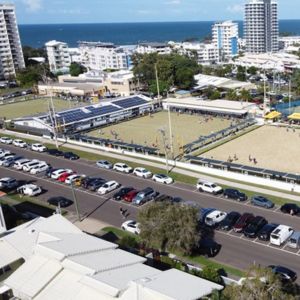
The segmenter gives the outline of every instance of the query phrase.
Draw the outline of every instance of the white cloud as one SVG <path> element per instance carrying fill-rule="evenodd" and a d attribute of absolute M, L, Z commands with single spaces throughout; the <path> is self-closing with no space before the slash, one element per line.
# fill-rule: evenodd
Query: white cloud
<path fill-rule="evenodd" d="M 180 5 L 181 4 L 181 0 L 172 0 L 165 2 L 167 5 Z"/>
<path fill-rule="evenodd" d="M 42 7 L 42 0 L 23 0 L 23 2 L 27 7 L 28 10 L 32 12 L 36 12 L 40 10 Z"/>
<path fill-rule="evenodd" d="M 236 5 L 232 5 L 227 7 L 227 11 L 231 12 L 232 13 L 239 13 L 243 12 L 244 8 L 244 6 L 239 4 L 234 4 Z"/>

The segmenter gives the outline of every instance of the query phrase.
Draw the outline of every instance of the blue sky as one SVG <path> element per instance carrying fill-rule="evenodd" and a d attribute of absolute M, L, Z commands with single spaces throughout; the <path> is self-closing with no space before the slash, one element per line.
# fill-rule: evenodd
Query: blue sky
<path fill-rule="evenodd" d="M 16 3 L 17 10 L 18 22 L 22 24 L 57 23 L 98 23 L 121 22 L 181 21 L 205 21 L 210 20 L 214 21 L 227 19 L 240 20 L 243 18 L 243 5 L 246 0 L 15 0 L 10 2 Z M 279 0 L 279 19 L 300 19 L 300 0 Z"/>

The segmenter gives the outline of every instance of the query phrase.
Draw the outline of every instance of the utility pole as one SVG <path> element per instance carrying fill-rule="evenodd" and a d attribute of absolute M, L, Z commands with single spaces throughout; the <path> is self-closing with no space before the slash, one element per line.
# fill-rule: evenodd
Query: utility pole
<path fill-rule="evenodd" d="M 170 105 L 168 99 L 167 100 L 168 110 L 169 126 L 170 141 L 170 145 L 171 149 L 172 157 L 174 160 L 174 153 L 173 138 L 172 127 L 171 118 Z"/>
<path fill-rule="evenodd" d="M 159 129 L 160 134 L 161 132 L 162 138 L 164 149 L 165 154 L 166 166 L 166 171 L 168 175 L 169 173 L 169 164 L 167 151 L 166 144 L 166 137 L 165 130 L 163 129 Z"/>
<path fill-rule="evenodd" d="M 291 76 L 289 79 L 289 115 L 291 115 Z"/>
<path fill-rule="evenodd" d="M 80 217 L 79 207 L 75 191 L 72 180 L 71 182 L 71 186 L 73 198 L 75 206 L 77 217 L 77 219 L 80 223 L 81 221 L 81 215 Z"/>
<path fill-rule="evenodd" d="M 156 79 L 157 89 L 157 93 L 158 103 L 161 104 L 160 101 L 160 97 L 161 99 L 160 94 L 159 80 L 158 76 L 157 63 L 155 63 L 155 73 Z"/>

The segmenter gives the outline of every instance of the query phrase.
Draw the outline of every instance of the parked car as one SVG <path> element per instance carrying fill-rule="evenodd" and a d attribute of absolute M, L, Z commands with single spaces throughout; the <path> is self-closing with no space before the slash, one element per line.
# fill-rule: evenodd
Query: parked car
<path fill-rule="evenodd" d="M 115 200 L 119 200 L 118 201 L 122 200 L 125 195 L 131 191 L 135 189 L 132 187 L 124 187 L 122 188 L 113 195 L 113 199 Z"/>
<path fill-rule="evenodd" d="M 171 177 L 164 174 L 155 174 L 154 176 L 153 174 L 152 180 L 159 183 L 166 184 L 172 184 L 174 181 Z"/>
<path fill-rule="evenodd" d="M 72 152 L 65 152 L 63 155 L 65 159 L 72 160 L 78 160 L 80 158 L 79 155 L 76 154 Z"/>
<path fill-rule="evenodd" d="M 13 140 L 11 138 L 7 137 L 0 137 L 0 142 L 4 144 L 12 144 Z"/>
<path fill-rule="evenodd" d="M 31 197 L 36 196 L 42 193 L 42 189 L 38 186 L 34 184 L 27 184 L 22 186 L 18 188 L 17 187 L 17 192 L 23 195 L 29 196 Z"/>
<path fill-rule="evenodd" d="M 65 208 L 72 205 L 73 203 L 73 201 L 64 197 L 60 196 L 56 197 L 52 197 L 47 200 L 48 204 L 56 206 L 60 206 L 61 208 Z"/>
<path fill-rule="evenodd" d="M 272 223 L 268 223 L 270 224 L 267 224 L 257 233 L 258 239 L 265 241 L 269 241 L 270 240 L 270 236 L 273 231 L 280 225 L 278 224 Z"/>
<path fill-rule="evenodd" d="M 300 213 L 300 207 L 296 204 L 292 203 L 289 203 L 285 204 L 280 208 L 281 212 L 293 215 L 296 215 Z"/>
<path fill-rule="evenodd" d="M 50 166 L 45 162 L 40 162 L 37 166 L 33 167 L 30 171 L 30 174 L 34 174 L 34 175 L 39 173 L 46 172 L 48 170 Z"/>
<path fill-rule="evenodd" d="M 134 170 L 131 167 L 124 163 L 116 163 L 113 167 L 113 169 L 119 172 L 126 173 L 127 173 L 127 174 L 132 172 Z"/>
<path fill-rule="evenodd" d="M 47 147 L 41 144 L 37 143 L 36 144 L 32 144 L 31 146 L 31 150 L 37 152 L 45 152 L 47 151 Z"/>
<path fill-rule="evenodd" d="M 0 179 L 0 189 L 7 189 L 9 190 L 17 187 L 18 185 L 18 181 L 16 179 L 8 177 L 5 177 Z"/>
<path fill-rule="evenodd" d="M 123 200 L 127 202 L 132 202 L 134 198 L 139 192 L 139 191 L 134 189 L 130 191 L 125 195 L 123 196 Z"/>
<path fill-rule="evenodd" d="M 96 162 L 96 165 L 100 168 L 107 169 L 111 169 L 113 168 L 113 164 L 110 162 L 106 160 L 100 160 Z"/>
<path fill-rule="evenodd" d="M 260 229 L 261 229 L 268 223 L 266 219 L 265 218 L 260 216 L 256 216 L 252 221 L 250 221 L 244 229 L 243 232 L 245 236 L 251 238 L 255 238 L 257 235 Z"/>
<path fill-rule="evenodd" d="M 51 178 L 52 173 L 60 169 L 58 168 L 49 167 L 49 168 L 46 172 L 46 174 L 45 172 L 46 177 Z"/>
<path fill-rule="evenodd" d="M 8 150 L 4 149 L 0 149 L 0 159 L 8 155 L 9 155 L 13 154 Z"/>
<path fill-rule="evenodd" d="M 294 231 L 293 228 L 290 227 L 285 225 L 280 225 L 275 229 L 274 229 L 270 236 L 270 243 L 277 246 L 281 246 L 284 243 L 290 238 Z"/>
<path fill-rule="evenodd" d="M 114 181 L 109 181 L 107 182 L 100 187 L 97 192 L 98 193 L 102 195 L 109 193 L 114 190 L 120 187 L 120 184 L 118 182 Z"/>
<path fill-rule="evenodd" d="M 297 280 L 297 276 L 296 272 L 293 271 L 285 267 L 277 265 L 278 266 L 273 265 L 269 265 L 271 266 L 268 266 L 272 271 L 275 274 L 279 276 L 280 280 L 284 283 L 293 282 Z"/>
<path fill-rule="evenodd" d="M 13 145 L 20 148 L 25 148 L 27 147 L 27 143 L 22 140 L 18 139 L 14 139 L 16 140 L 13 140 Z"/>
<path fill-rule="evenodd" d="M 253 196 L 251 199 L 251 204 L 262 207 L 268 208 L 272 208 L 274 207 L 274 203 L 270 200 L 263 196 Z"/>
<path fill-rule="evenodd" d="M 152 176 L 152 172 L 150 172 L 150 171 L 146 169 L 141 167 L 138 167 L 134 169 L 133 174 L 134 175 L 138 177 L 145 178 L 151 178 Z"/>
<path fill-rule="evenodd" d="M 219 227 L 219 229 L 228 231 L 232 229 L 232 228 L 240 217 L 241 217 L 241 214 L 237 212 L 233 211 L 229 213 L 228 213 L 224 220 L 220 222 Z"/>
<path fill-rule="evenodd" d="M 298 231 L 296 232 L 294 232 L 290 238 L 287 244 L 288 246 L 289 247 L 295 249 L 299 249 L 300 247 L 300 232 Z"/>
<path fill-rule="evenodd" d="M 64 183 L 69 176 L 74 175 L 74 173 L 70 173 L 66 172 L 62 174 L 58 177 L 57 181 L 58 180 L 60 182 Z"/>
<path fill-rule="evenodd" d="M 121 225 L 121 228 L 125 231 L 127 231 L 137 235 L 140 234 L 139 222 L 138 224 L 137 222 L 132 220 L 129 220 L 125 222 Z"/>
<path fill-rule="evenodd" d="M 9 157 L 7 158 L 3 161 L 1 161 L 1 165 L 4 167 L 9 167 L 13 165 L 13 164 L 19 160 L 23 159 L 23 157 L 21 156 L 12 156 L 14 157 Z"/>
<path fill-rule="evenodd" d="M 151 187 L 147 187 L 141 191 L 133 198 L 132 203 L 135 205 L 141 205 L 146 203 L 147 202 L 151 200 L 153 200 L 158 196 L 158 192 L 154 191 Z"/>
<path fill-rule="evenodd" d="M 64 154 L 64 152 L 57 149 L 48 149 L 47 152 L 49 155 L 56 156 L 56 157 L 63 156 Z"/>
<path fill-rule="evenodd" d="M 100 178 L 93 178 L 93 180 L 89 181 L 88 186 L 87 184 L 87 189 L 89 189 L 91 191 L 96 191 L 107 182 L 103 179 L 99 177 Z"/>
<path fill-rule="evenodd" d="M 26 159 L 28 158 L 25 158 L 21 159 L 17 161 L 14 162 L 13 167 L 14 168 L 17 170 L 21 170 L 23 169 L 23 165 L 31 161 L 32 160 Z"/>
<path fill-rule="evenodd" d="M 243 193 L 236 189 L 225 189 L 224 192 L 224 197 L 227 198 L 228 198 L 239 201 L 246 201 L 247 199 L 247 195 L 244 193 Z"/>
<path fill-rule="evenodd" d="M 254 215 L 250 213 L 244 213 L 238 220 L 234 226 L 233 227 L 233 228 L 235 232 L 242 232 L 247 225 L 254 219 Z"/>
<path fill-rule="evenodd" d="M 30 172 L 31 169 L 34 168 L 40 164 L 40 161 L 38 160 L 33 160 L 29 162 L 24 164 L 23 167 L 23 171 L 28 172 Z"/>
<path fill-rule="evenodd" d="M 212 239 L 210 238 L 202 238 L 199 243 L 199 245 L 197 248 L 197 253 L 206 257 L 215 257 L 220 251 L 222 246 Z"/>
<path fill-rule="evenodd" d="M 197 189 L 201 192 L 205 192 L 213 194 L 221 194 L 223 191 L 222 187 L 219 186 L 214 183 L 200 180 L 198 180 L 197 185 Z"/>
<path fill-rule="evenodd" d="M 72 170 L 68 169 L 60 169 L 53 171 L 51 174 L 51 178 L 57 180 L 58 180 L 58 179 L 61 175 L 65 173 L 72 174 L 73 172 Z"/>
<path fill-rule="evenodd" d="M 78 180 L 86 177 L 85 175 L 72 174 L 70 175 L 66 178 L 64 182 L 67 184 L 72 185 L 70 184 L 77 185 L 75 184 L 76 180 Z"/>
<path fill-rule="evenodd" d="M 6 156 L 5 156 L 0 159 L 0 166 L 2 166 L 5 161 L 13 159 L 15 156 L 16 155 L 10 154 Z"/>
<path fill-rule="evenodd" d="M 204 222 L 207 226 L 214 227 L 218 226 L 218 224 L 224 220 L 226 218 L 227 214 L 227 213 L 222 211 L 216 210 L 214 210 L 206 215 Z"/>

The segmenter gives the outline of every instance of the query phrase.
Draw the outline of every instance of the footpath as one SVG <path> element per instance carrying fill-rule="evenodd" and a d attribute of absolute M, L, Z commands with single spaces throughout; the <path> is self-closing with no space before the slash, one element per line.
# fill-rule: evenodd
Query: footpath
<path fill-rule="evenodd" d="M 269 189 L 236 182 L 196 172 L 176 167 L 172 168 L 172 172 L 209 181 L 216 182 L 221 185 L 231 186 L 231 187 L 244 190 L 252 191 L 259 194 L 264 194 L 286 199 L 300 202 L 300 195 L 294 194 L 290 194 L 283 191 L 276 191 Z M 138 164 L 145 165 L 157 168 L 165 169 L 165 165 L 161 163 L 142 159 L 123 155 L 106 151 L 97 150 L 77 145 L 66 143 L 60 143 L 60 146 L 67 147 L 72 149 L 105 156 L 120 160 L 120 161 L 124 160 Z M 4 130 L 0 130 L 0 133 L 10 135 L 14 135 L 22 138 L 34 140 L 41 142 L 55 145 L 55 141 L 36 136 L 29 135 L 21 133 Z"/>

